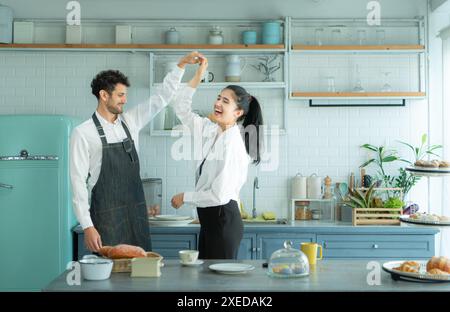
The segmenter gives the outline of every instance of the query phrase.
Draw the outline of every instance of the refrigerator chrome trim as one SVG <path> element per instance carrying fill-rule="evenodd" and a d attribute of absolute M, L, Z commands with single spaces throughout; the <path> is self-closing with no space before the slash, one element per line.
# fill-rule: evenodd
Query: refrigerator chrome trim
<path fill-rule="evenodd" d="M 57 156 L 30 156 L 26 157 L 16 156 L 0 156 L 0 161 L 14 161 L 33 160 L 48 160 L 52 161 L 59 160 L 59 157 Z"/>
<path fill-rule="evenodd" d="M 4 184 L 5 183 L 0 183 L 0 188 L 13 189 L 13 186 L 12 185 Z"/>

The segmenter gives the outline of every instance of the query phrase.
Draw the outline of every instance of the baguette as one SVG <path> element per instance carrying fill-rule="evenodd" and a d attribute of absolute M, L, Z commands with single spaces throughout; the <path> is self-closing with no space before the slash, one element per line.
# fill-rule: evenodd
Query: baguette
<path fill-rule="evenodd" d="M 445 272 L 450 274 L 450 259 L 447 258 L 442 256 L 441 257 L 437 257 L 435 256 L 430 259 L 427 264 L 427 272 L 429 272 L 433 269 L 438 269 Z"/>
<path fill-rule="evenodd" d="M 114 247 L 110 246 L 103 246 L 98 252 L 101 256 L 106 257 L 108 257 L 109 251 Z"/>

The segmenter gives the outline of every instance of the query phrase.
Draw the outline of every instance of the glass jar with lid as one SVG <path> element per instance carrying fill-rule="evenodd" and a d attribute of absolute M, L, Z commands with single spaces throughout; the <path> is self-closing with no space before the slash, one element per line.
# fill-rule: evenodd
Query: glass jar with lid
<path fill-rule="evenodd" d="M 223 36 L 219 26 L 214 26 L 212 30 L 210 30 L 208 38 L 208 42 L 209 44 L 218 45 L 223 44 L 224 42 Z"/>
<path fill-rule="evenodd" d="M 292 248 L 292 241 L 284 241 L 284 248 L 278 250 L 273 253 L 270 258 L 268 265 L 268 275 L 272 277 L 285 278 L 301 277 L 309 275 L 309 264 L 308 259 L 302 251 Z"/>
<path fill-rule="evenodd" d="M 311 220 L 312 217 L 310 207 L 309 209 L 310 202 L 308 201 L 299 201 L 295 203 L 295 219 L 298 220 Z"/>

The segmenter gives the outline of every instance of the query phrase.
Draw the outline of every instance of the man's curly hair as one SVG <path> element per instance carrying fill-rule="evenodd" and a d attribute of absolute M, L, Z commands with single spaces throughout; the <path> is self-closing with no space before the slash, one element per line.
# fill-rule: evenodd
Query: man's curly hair
<path fill-rule="evenodd" d="M 99 100 L 99 94 L 100 90 L 104 90 L 110 94 L 114 91 L 116 84 L 120 83 L 128 87 L 130 86 L 128 79 L 124 74 L 117 70 L 105 70 L 107 71 L 102 71 L 95 76 L 91 83 L 92 93 Z"/>

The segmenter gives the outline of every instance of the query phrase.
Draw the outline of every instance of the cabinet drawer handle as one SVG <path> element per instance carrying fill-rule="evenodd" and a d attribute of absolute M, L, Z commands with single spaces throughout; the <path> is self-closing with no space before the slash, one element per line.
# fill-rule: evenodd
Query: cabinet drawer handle
<path fill-rule="evenodd" d="M 261 249 L 262 248 L 258 247 L 257 246 L 256 251 L 261 251 Z"/>
<path fill-rule="evenodd" d="M 378 249 L 379 248 L 378 244 L 373 244 L 372 248 L 373 246 L 373 249 Z"/>
<path fill-rule="evenodd" d="M 254 247 L 250 250 L 253 252 L 256 252 L 257 250 L 258 249 Z"/>

